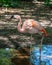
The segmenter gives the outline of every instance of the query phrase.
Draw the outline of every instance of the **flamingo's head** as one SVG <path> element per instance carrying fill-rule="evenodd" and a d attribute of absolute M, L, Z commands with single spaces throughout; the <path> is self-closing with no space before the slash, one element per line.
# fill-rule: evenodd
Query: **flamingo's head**
<path fill-rule="evenodd" d="M 21 18 L 20 15 L 14 15 L 14 18 L 19 19 Z"/>
<path fill-rule="evenodd" d="M 19 20 L 17 19 L 21 19 L 20 15 L 12 15 L 10 19 L 12 19 L 13 18 Z"/>

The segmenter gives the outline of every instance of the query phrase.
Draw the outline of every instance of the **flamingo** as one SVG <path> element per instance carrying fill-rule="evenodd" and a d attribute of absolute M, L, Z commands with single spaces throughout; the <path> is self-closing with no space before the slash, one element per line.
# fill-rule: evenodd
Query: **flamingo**
<path fill-rule="evenodd" d="M 22 21 L 21 16 L 19 15 L 14 15 L 14 19 L 15 17 L 18 21 L 19 19 L 19 22 L 17 26 L 17 30 L 22 33 L 27 33 L 32 34 L 41 33 L 45 36 L 48 36 L 48 34 L 43 26 L 37 21 L 33 19 L 28 19 L 23 22 Z"/>
<path fill-rule="evenodd" d="M 15 17 L 18 21 L 19 19 L 19 22 L 17 26 L 17 30 L 22 33 L 27 33 L 31 34 L 31 40 L 32 38 L 32 34 L 40 33 L 43 34 L 41 41 L 40 52 L 40 62 L 41 60 L 41 55 L 42 45 L 44 37 L 44 36 L 48 36 L 48 34 L 43 26 L 37 21 L 33 19 L 28 19 L 23 22 L 22 21 L 21 16 L 17 15 L 14 15 L 14 19 Z M 31 46 L 30 44 L 30 54 L 31 52 L 32 44 Z"/>

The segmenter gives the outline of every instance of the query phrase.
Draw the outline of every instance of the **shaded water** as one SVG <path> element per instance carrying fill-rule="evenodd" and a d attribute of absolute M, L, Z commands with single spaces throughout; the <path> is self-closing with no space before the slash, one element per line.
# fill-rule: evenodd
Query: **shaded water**
<path fill-rule="evenodd" d="M 33 65 L 52 65 L 52 45 L 43 45 L 41 50 L 41 54 L 40 54 L 40 47 L 38 46 L 33 47 L 32 51 L 31 51 L 31 55 L 30 58 L 31 58 L 31 61 Z M 40 55 L 41 55 L 41 56 Z M 40 58 L 41 57 L 41 58 Z"/>

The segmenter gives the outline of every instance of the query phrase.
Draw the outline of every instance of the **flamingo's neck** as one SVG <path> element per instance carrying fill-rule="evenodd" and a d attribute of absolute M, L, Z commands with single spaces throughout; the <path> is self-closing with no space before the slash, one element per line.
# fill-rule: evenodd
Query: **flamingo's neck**
<path fill-rule="evenodd" d="M 20 16 L 19 20 L 21 24 L 22 22 L 22 20 Z"/>
<path fill-rule="evenodd" d="M 23 29 L 21 25 L 22 25 L 21 17 L 19 20 L 19 22 L 17 28 L 19 32 L 23 33 L 24 31 L 25 33 L 24 29 L 24 27 Z"/>
<path fill-rule="evenodd" d="M 18 29 L 21 29 L 22 22 L 21 17 L 19 18 Z"/>

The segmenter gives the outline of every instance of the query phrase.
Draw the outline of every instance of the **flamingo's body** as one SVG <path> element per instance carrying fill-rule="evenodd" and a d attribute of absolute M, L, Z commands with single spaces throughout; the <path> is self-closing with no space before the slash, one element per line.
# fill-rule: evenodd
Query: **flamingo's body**
<path fill-rule="evenodd" d="M 42 27 L 40 23 L 32 19 L 28 19 L 26 20 L 22 23 L 21 17 L 18 15 L 14 16 L 16 18 L 20 21 L 18 24 L 17 28 L 19 32 L 24 33 L 28 33 L 33 34 L 41 32 L 42 33 L 46 36 L 47 36 L 47 34 L 46 30 Z"/>

